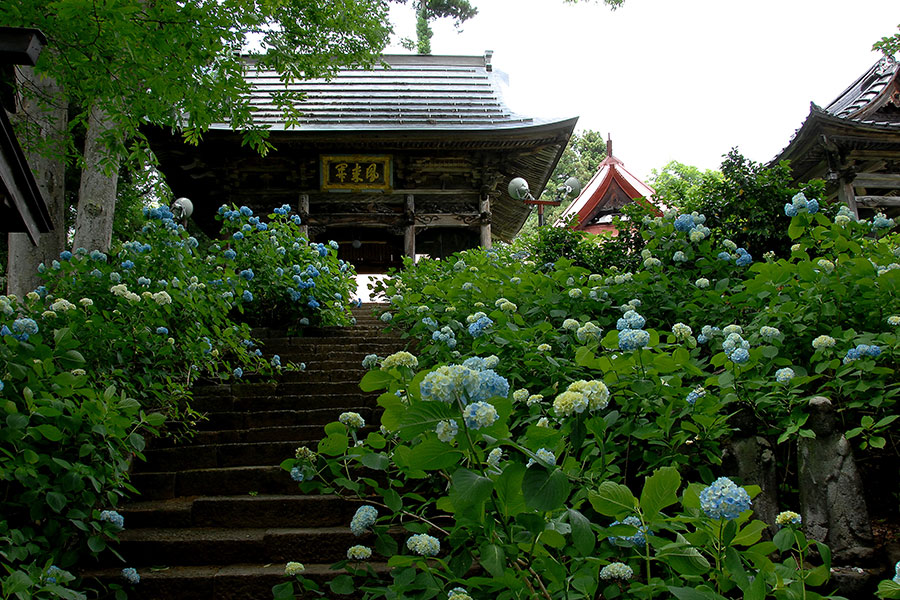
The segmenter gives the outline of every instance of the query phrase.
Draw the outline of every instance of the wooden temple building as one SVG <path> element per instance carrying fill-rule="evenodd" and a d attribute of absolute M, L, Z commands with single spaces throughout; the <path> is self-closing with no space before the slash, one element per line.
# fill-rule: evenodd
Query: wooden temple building
<path fill-rule="evenodd" d="M 276 72 L 248 68 L 256 121 L 269 127 L 274 150 L 264 157 L 241 144 L 242 136 L 225 125 L 211 128 L 197 147 L 184 142 L 178 134 L 160 129 L 146 130 L 150 144 L 175 195 L 193 200 L 195 222 L 212 236 L 218 233 L 215 211 L 222 203 L 250 206 L 257 214 L 268 214 L 272 208 L 287 203 L 301 216 L 310 241 L 336 240 L 340 245 L 339 256 L 353 263 L 361 273 L 376 273 L 401 264 L 403 256 L 427 255 L 436 258 L 497 240 L 511 240 L 523 225 L 532 207 L 507 195 L 508 180 L 523 176 L 538 193 L 546 184 L 573 131 L 577 119 L 542 120 L 517 114 L 505 104 L 502 92 L 507 76 L 492 69 L 491 52 L 481 56 L 388 55 L 374 70 L 343 69 L 332 79 L 291 82 L 287 89 L 304 94 L 299 126 L 287 126 L 274 105 L 272 94 L 285 89 Z"/>
<path fill-rule="evenodd" d="M 829 199 L 836 198 L 864 217 L 878 210 L 894 215 L 900 212 L 900 66 L 895 59 L 882 58 L 824 109 L 812 103 L 810 113 L 789 144 L 772 162 L 789 160 L 795 181 L 801 182 L 816 178 L 825 179 Z"/>
<path fill-rule="evenodd" d="M 46 44 L 46 39 L 42 33 L 35 29 L 0 27 L 0 231 L 26 233 L 33 244 L 37 244 L 39 236 L 52 230 L 53 226 L 45 200 L 38 186 L 19 143 L 7 114 L 16 112 L 14 65 L 34 66 L 41 51 Z"/>
<path fill-rule="evenodd" d="M 612 148 L 612 139 L 607 140 L 607 156 L 600 164 L 597 171 L 581 192 L 563 212 L 555 225 L 561 226 L 569 221 L 573 216 L 577 219 L 571 225 L 574 229 L 596 234 L 604 232 L 615 235 L 616 229 L 613 223 L 613 217 L 618 216 L 625 205 L 634 202 L 641 202 L 649 204 L 649 198 L 656 192 L 626 169 L 623 162 L 614 156 Z"/>

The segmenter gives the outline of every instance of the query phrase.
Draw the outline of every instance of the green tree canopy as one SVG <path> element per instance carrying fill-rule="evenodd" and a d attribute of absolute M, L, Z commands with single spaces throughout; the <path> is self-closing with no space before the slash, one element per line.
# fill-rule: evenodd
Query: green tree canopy
<path fill-rule="evenodd" d="M 255 63 L 279 72 L 284 80 L 326 76 L 346 64 L 372 64 L 390 37 L 386 0 L 265 0 L 253 3 L 242 0 L 143 1 L 135 0 L 87 3 L 80 0 L 14 0 L 0 3 L 0 21 L 6 25 L 38 28 L 48 37 L 48 50 L 42 54 L 36 68 L 38 75 L 56 80 L 65 97 L 45 100 L 69 103 L 73 124 L 84 124 L 95 105 L 110 116 L 117 129 L 108 142 L 139 135 L 139 126 L 148 122 L 197 133 L 215 122 L 228 122 L 236 129 L 249 131 L 248 142 L 264 149 L 264 133 L 252 121 L 247 82 L 243 79 L 247 52 L 252 48 Z M 275 96 L 280 108 L 296 115 L 290 95 L 284 92 Z"/>
<path fill-rule="evenodd" d="M 576 177 L 583 186 L 587 184 L 597 171 L 602 160 L 606 158 L 606 143 L 601 132 L 588 129 L 581 132 L 575 132 L 570 139 L 568 144 L 554 170 L 541 196 L 541 200 L 552 200 L 556 197 L 558 187 L 564 184 L 569 177 Z M 568 198 L 558 207 L 549 206 L 545 207 L 545 221 L 549 226 L 558 218 L 574 198 Z M 519 235 L 531 235 L 537 230 L 537 212 L 535 209 L 529 217 Z"/>
<path fill-rule="evenodd" d="M 649 183 L 656 193 L 654 197 L 657 204 L 669 207 L 682 207 L 694 205 L 698 202 L 703 191 L 722 179 L 721 172 L 713 170 L 702 170 L 697 167 L 689 165 L 672 160 L 659 170 L 652 168 Z"/>

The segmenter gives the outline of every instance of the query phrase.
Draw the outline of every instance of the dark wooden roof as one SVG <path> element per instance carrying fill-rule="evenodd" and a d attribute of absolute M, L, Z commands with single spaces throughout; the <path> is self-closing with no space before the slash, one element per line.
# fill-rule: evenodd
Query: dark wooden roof
<path fill-rule="evenodd" d="M 877 172 L 886 168 L 893 168 L 889 163 L 900 158 L 900 66 L 895 60 L 886 58 L 880 60 L 824 109 L 812 103 L 809 115 L 788 144 L 770 163 L 775 164 L 783 160 L 790 160 L 795 181 L 807 181 L 813 178 L 825 178 L 834 181 L 853 172 Z"/>
<path fill-rule="evenodd" d="M 0 106 L 0 231 L 26 232 L 36 245 L 39 234 L 51 231 L 53 226 L 46 203 L 38 187 L 25 157 L 19 145 L 5 109 L 15 108 L 9 86 L 1 90 L 5 108 Z M 11 84 L 12 64 L 33 65 L 46 41 L 40 30 L 0 27 L 0 64 L 6 74 L 7 85 Z M 0 81 L 0 88 L 5 86 Z"/>
<path fill-rule="evenodd" d="M 335 211 L 345 213 L 347 204 L 390 205 L 388 211 L 401 211 L 404 195 L 411 194 L 434 211 L 474 202 L 484 193 L 492 196 L 492 236 L 510 241 L 523 225 L 532 208 L 508 196 L 505 184 L 514 177 L 524 177 L 538 194 L 546 184 L 574 129 L 577 118 L 552 121 L 528 117 L 512 112 L 502 99 L 505 76 L 492 70 L 488 57 L 428 56 L 385 56 L 386 65 L 370 70 L 344 69 L 331 81 L 316 80 L 291 83 L 288 88 L 305 93 L 306 101 L 300 105 L 304 115 L 299 127 L 288 127 L 272 101 L 272 91 L 283 86 L 273 73 L 250 70 L 256 121 L 271 128 L 270 139 L 276 149 L 264 158 L 241 144 L 241 134 L 221 125 L 212 127 L 198 146 L 186 145 L 178 134 L 150 127 L 145 131 L 173 193 L 191 198 L 199 211 L 194 216 L 208 230 L 213 228 L 212 213 L 223 202 L 255 204 L 266 211 L 285 202 L 295 206 L 301 193 L 310 196 L 311 214 Z M 334 193 L 320 189 L 320 156 L 337 154 L 377 154 L 393 156 L 395 175 L 393 189 L 383 193 Z M 364 210 L 356 208 L 361 219 L 367 218 Z M 390 221 L 383 214 L 377 220 Z"/>

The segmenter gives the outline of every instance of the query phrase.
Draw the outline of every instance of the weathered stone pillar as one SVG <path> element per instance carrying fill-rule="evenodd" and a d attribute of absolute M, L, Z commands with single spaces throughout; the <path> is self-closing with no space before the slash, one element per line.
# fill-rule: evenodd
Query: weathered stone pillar
<path fill-rule="evenodd" d="M 483 248 L 487 249 L 491 248 L 492 241 L 491 232 L 491 222 L 490 201 L 490 197 L 486 195 L 480 200 L 480 211 L 481 215 L 480 232 L 480 243 Z"/>
<path fill-rule="evenodd" d="M 862 483 L 853 458 L 851 445 L 837 428 L 833 406 L 829 399 L 820 396 L 812 398 L 809 403 L 810 415 L 807 424 L 816 434 L 816 438 L 800 438 L 798 445 L 800 498 L 803 527 L 808 537 L 825 543 L 831 548 L 836 564 L 857 564 L 872 558 L 874 553 L 872 533 Z"/>
<path fill-rule="evenodd" d="M 298 213 L 301 219 L 300 233 L 309 240 L 308 220 L 309 216 L 309 194 L 301 194 L 299 200 L 299 206 Z"/>
<path fill-rule="evenodd" d="M 415 209 L 414 196 L 410 194 L 405 197 L 405 210 L 407 223 L 404 234 L 404 251 L 405 255 L 412 258 L 415 263 Z"/>
<path fill-rule="evenodd" d="M 729 450 L 742 485 L 750 484 L 760 486 L 761 492 L 753 500 L 754 518 L 769 524 L 770 531 L 773 535 L 777 531 L 774 521 L 779 511 L 777 490 L 778 486 L 775 457 L 770 442 L 763 437 L 753 435 L 735 438 L 730 442 Z"/>

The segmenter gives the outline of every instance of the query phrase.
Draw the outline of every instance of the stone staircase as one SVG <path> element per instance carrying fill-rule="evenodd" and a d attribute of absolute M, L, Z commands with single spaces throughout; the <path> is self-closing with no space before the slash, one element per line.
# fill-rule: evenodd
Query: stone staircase
<path fill-rule="evenodd" d="M 126 523 L 117 548 L 126 561 L 122 563 L 108 553 L 104 563 L 87 575 L 103 582 L 122 581 L 119 572 L 125 566 L 137 568 L 142 582 L 126 587 L 132 600 L 271 600 L 271 587 L 287 580 L 283 574 L 286 561 L 304 562 L 307 577 L 322 582 L 336 575 L 329 565 L 346 557 L 346 548 L 362 541 L 351 534 L 348 524 L 358 505 L 330 496 L 304 495 L 279 464 L 303 444 L 314 447 L 323 434 L 323 426 L 345 411 L 357 411 L 370 423 L 375 423 L 376 394 L 363 394 L 357 386 L 364 372 L 360 362 L 370 352 L 384 356 L 403 348 L 401 338 L 387 333 L 373 315 L 374 303 L 355 309 L 356 326 L 344 328 L 308 328 L 302 337 L 287 337 L 275 330 L 256 330 L 267 356 L 278 353 L 283 361 L 306 362 L 306 371 L 284 373 L 276 383 L 246 382 L 197 386 L 194 390 L 194 408 L 208 416 L 190 443 L 176 445 L 160 439 L 146 451 L 147 463 L 137 464 L 131 480 L 142 496 L 120 509 Z M 374 563 L 375 570 L 387 567 Z"/>

